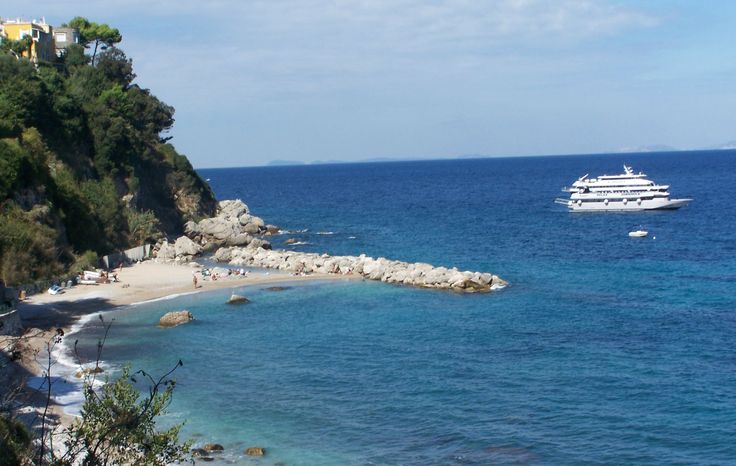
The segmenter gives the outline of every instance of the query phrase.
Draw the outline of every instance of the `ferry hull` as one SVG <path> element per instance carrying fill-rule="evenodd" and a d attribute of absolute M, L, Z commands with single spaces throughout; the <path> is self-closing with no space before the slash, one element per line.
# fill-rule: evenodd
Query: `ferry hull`
<path fill-rule="evenodd" d="M 610 201 L 607 205 L 603 202 L 583 202 L 581 206 L 577 202 L 567 201 L 567 207 L 573 212 L 613 212 L 636 211 L 659 210 L 673 210 L 681 208 L 689 203 L 692 199 L 675 199 L 669 200 L 663 199 L 661 200 L 643 200 L 640 204 L 634 200 L 624 203 L 621 201 Z"/>

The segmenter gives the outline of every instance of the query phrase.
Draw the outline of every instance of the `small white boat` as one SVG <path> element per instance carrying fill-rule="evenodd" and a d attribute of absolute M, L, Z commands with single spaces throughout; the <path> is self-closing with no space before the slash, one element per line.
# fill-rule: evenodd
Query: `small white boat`
<path fill-rule="evenodd" d="M 648 235 L 648 231 L 642 230 L 638 230 L 634 231 L 631 231 L 628 233 L 629 237 L 645 237 Z"/>

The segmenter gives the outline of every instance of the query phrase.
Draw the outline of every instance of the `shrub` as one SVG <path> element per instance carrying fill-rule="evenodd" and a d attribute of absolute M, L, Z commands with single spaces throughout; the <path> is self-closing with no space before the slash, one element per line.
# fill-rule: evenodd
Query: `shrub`
<path fill-rule="evenodd" d="M 129 366 L 125 366 L 119 378 L 112 381 L 108 381 L 99 392 L 94 390 L 91 382 L 85 383 L 85 400 L 81 412 L 81 418 L 75 421 L 68 430 L 67 455 L 61 459 L 62 464 L 75 464 L 81 460 L 82 464 L 127 464 L 166 465 L 184 460 L 188 455 L 192 443 L 188 442 L 180 444 L 178 440 L 181 424 L 160 431 L 156 430 L 155 422 L 158 417 L 165 413 L 173 393 L 175 381 L 166 378 L 170 373 L 156 381 L 143 371 L 139 371 L 131 375 Z M 136 375 L 149 380 L 152 384 L 148 397 L 142 397 L 135 387 L 137 382 Z"/>
<path fill-rule="evenodd" d="M 61 266 L 57 260 L 62 251 L 58 249 L 55 243 L 56 233 L 54 229 L 34 220 L 32 212 L 26 213 L 10 202 L 0 213 L 0 276 L 8 285 L 17 285 L 51 277 L 60 272 Z"/>
<path fill-rule="evenodd" d="M 89 250 L 78 256 L 77 256 L 76 260 L 72 266 L 70 267 L 70 271 L 74 273 L 80 273 L 86 270 L 93 270 L 97 267 L 99 259 L 97 253 Z"/>
<path fill-rule="evenodd" d="M 28 463 L 31 455 L 31 440 L 30 435 L 23 424 L 18 421 L 4 414 L 0 416 L 0 465 L 19 465 Z"/>
<path fill-rule="evenodd" d="M 125 213 L 128 224 L 129 240 L 132 245 L 141 245 L 148 241 L 156 241 L 163 236 L 160 230 L 160 222 L 153 212 L 149 210 L 145 211 L 140 211 L 132 209 L 125 209 Z"/>

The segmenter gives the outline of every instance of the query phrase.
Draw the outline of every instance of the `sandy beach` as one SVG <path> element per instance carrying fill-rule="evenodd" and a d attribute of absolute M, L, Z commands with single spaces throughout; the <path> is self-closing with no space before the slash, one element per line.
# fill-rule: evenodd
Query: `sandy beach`
<path fill-rule="evenodd" d="M 0 365 L 0 380 L 4 381 L 0 390 L 0 396 L 7 396 L 15 386 L 21 390 L 13 396 L 16 404 L 23 407 L 21 411 L 27 418 L 28 424 L 35 424 L 46 403 L 46 394 L 28 386 L 27 382 L 30 378 L 43 376 L 49 362 L 48 345 L 60 328 L 66 336 L 78 320 L 86 315 L 120 306 L 128 305 L 173 295 L 204 292 L 212 290 L 258 285 L 320 280 L 346 280 L 360 278 L 340 275 L 318 274 L 299 276 L 277 271 L 252 271 L 244 276 L 238 275 L 223 277 L 216 281 L 202 279 L 201 267 L 145 261 L 121 269 L 118 273 L 118 282 L 95 285 L 80 285 L 65 290 L 63 294 L 52 295 L 45 293 L 31 296 L 17 305 L 25 328 L 24 336 L 17 337 L 0 337 L 0 347 L 5 348 L 13 347 L 20 350 L 20 358 L 10 363 L 7 353 L 2 353 L 6 361 Z M 68 425 L 74 418 L 63 412 L 60 406 L 52 404 L 50 417 L 54 425 Z M 197 278 L 197 287 L 193 282 L 194 273 Z"/>
<path fill-rule="evenodd" d="M 325 280 L 350 279 L 350 276 L 339 276 L 328 274 L 312 274 L 304 276 L 292 275 L 284 272 L 268 270 L 252 272 L 244 276 L 232 276 L 221 278 L 217 281 L 203 280 L 198 267 L 151 261 L 145 261 L 122 269 L 118 274 L 119 282 L 89 286 L 81 285 L 68 289 L 62 294 L 57 295 L 43 294 L 34 295 L 18 305 L 25 327 L 46 330 L 61 328 L 66 331 L 81 317 L 87 314 L 123 305 L 128 305 L 176 294 L 190 293 L 254 285 L 311 280 Z M 197 288 L 194 287 L 192 278 L 195 271 L 198 279 Z"/>

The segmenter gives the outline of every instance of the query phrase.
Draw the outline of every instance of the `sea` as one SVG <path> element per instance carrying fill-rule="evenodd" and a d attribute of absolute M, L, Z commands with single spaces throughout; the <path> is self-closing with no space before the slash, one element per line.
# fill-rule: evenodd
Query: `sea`
<path fill-rule="evenodd" d="M 510 283 L 506 289 L 488 294 L 461 294 L 353 280 L 290 284 L 279 290 L 256 286 L 185 295 L 116 309 L 102 315 L 112 325 L 101 356 L 110 375 L 127 365 L 160 376 L 182 361 L 173 375 L 177 382 L 172 403 L 161 425 L 186 421 L 180 436 L 201 445 L 212 442 L 225 446 L 213 464 L 276 465 L 480 465 L 498 464 L 564 465 L 736 464 L 736 151 L 685 152 L 498 158 L 215 169 L 201 169 L 219 199 L 242 198 L 253 212 L 284 231 L 270 239 L 274 247 L 336 255 L 366 255 L 498 274 Z M 552 201 L 579 176 L 622 173 L 624 163 L 671 187 L 672 197 L 694 199 L 690 205 L 675 211 L 616 213 L 573 213 Z M 66 340 L 78 339 L 81 357 L 92 358 L 103 330 L 95 316 Z M 197 320 L 166 331 L 156 325 L 162 313 L 188 308 Z M 252 303 L 237 309 L 223 304 L 232 291 L 246 295 Z M 254 446 L 266 448 L 263 458 L 245 456 L 244 449 Z M 632 239 L 627 232 L 642 228 L 650 235 Z"/>

